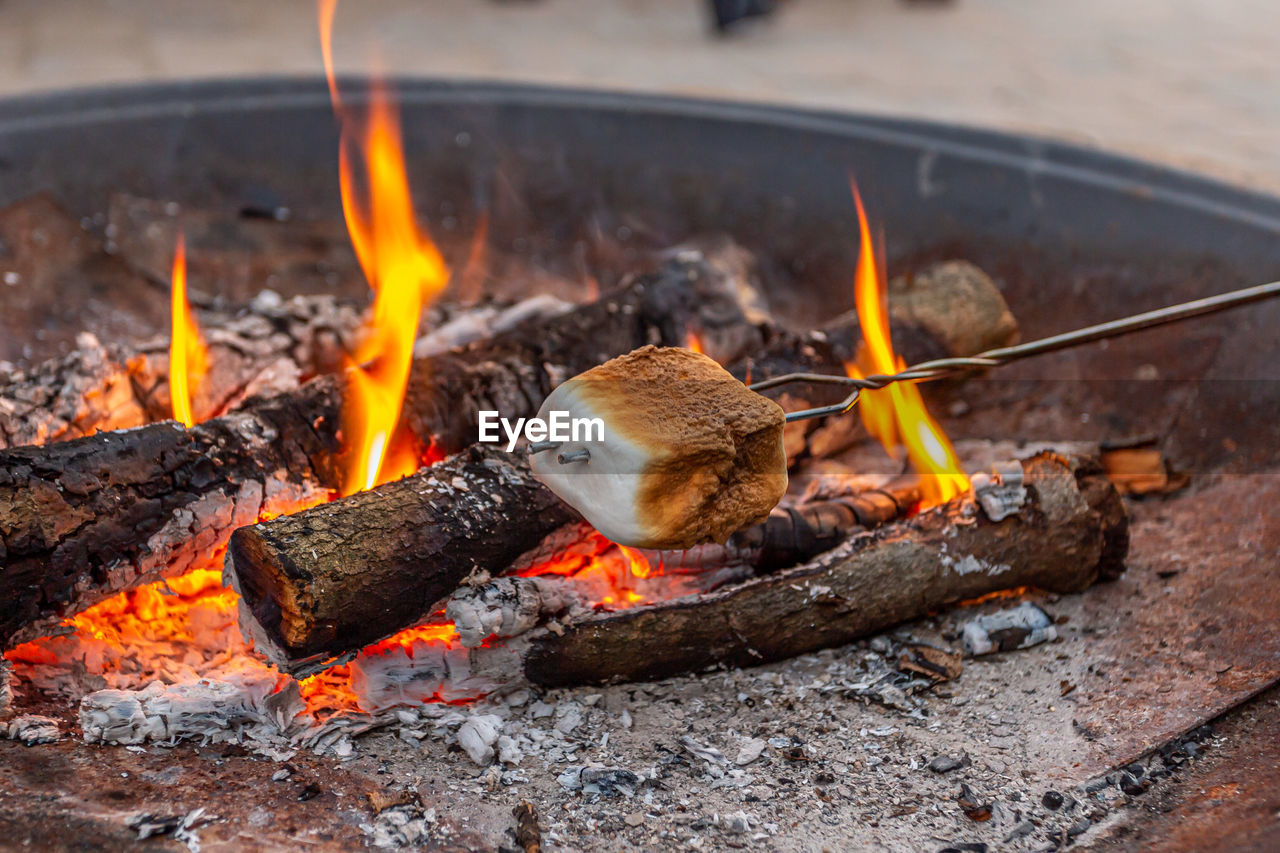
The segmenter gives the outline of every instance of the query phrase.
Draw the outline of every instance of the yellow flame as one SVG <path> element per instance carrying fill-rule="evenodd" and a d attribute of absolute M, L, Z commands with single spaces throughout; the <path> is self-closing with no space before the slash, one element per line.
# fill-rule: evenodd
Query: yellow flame
<path fill-rule="evenodd" d="M 653 569 L 647 558 L 638 550 L 618 544 L 616 546 L 626 559 L 629 574 L 633 577 L 642 579 L 649 578 L 653 573 Z"/>
<path fill-rule="evenodd" d="M 378 82 L 372 88 L 368 114 L 357 119 L 338 101 L 330 43 L 336 0 L 320 0 L 320 30 L 327 77 L 342 130 L 339 164 L 343 210 L 353 248 L 375 297 L 372 313 L 348 371 L 348 389 L 343 408 L 343 433 L 349 459 L 340 491 L 345 496 L 411 473 L 417 467 L 410 454 L 396 454 L 400 464 L 388 464 L 389 453 L 402 408 L 421 311 L 448 285 L 449 272 L 431 237 L 417 227 L 408 183 L 397 110 L 386 87 Z"/>
<path fill-rule="evenodd" d="M 176 242 L 171 280 L 171 339 L 169 353 L 169 382 L 172 412 L 175 419 L 189 427 L 195 424 L 191 401 L 193 388 L 207 372 L 208 363 L 207 352 L 199 327 L 190 308 L 186 288 L 186 271 L 185 240 L 180 231 Z"/>
<path fill-rule="evenodd" d="M 901 448 L 921 478 L 922 509 L 948 501 L 968 490 L 969 482 L 945 433 L 929 414 L 918 387 L 914 383 L 898 382 L 879 390 L 862 392 L 859 409 L 868 432 L 879 439 L 891 456 L 898 456 Z M 857 186 L 851 184 L 858 215 L 860 236 L 859 254 L 855 275 L 855 303 L 864 339 L 855 363 L 846 363 L 847 374 L 858 379 L 870 373 L 890 374 L 906 368 L 905 362 L 895 355 L 890 334 L 885 275 L 877 260 L 867 216 Z"/>

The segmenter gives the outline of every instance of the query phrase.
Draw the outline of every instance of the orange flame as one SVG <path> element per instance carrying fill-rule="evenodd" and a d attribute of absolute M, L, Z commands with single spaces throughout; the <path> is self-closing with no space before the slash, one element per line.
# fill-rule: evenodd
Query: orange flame
<path fill-rule="evenodd" d="M 860 398 L 860 412 L 868 432 L 879 439 L 891 456 L 897 456 L 903 448 L 911 465 L 921 475 L 922 510 L 943 503 L 969 490 L 969 481 L 961 468 L 951 444 L 940 426 L 929 415 L 918 387 L 914 383 L 898 382 L 879 390 L 863 392 Z M 865 210 L 856 185 L 851 184 L 858 215 L 860 235 L 859 255 L 855 276 L 855 302 L 863 337 L 856 363 L 846 363 L 848 376 L 859 378 L 871 373 L 890 374 L 906 368 L 906 363 L 895 354 L 890 334 L 885 274 L 877 259 Z"/>
<path fill-rule="evenodd" d="M 207 349 L 187 298 L 185 243 L 183 235 L 179 232 L 175 248 L 171 282 L 171 339 L 169 353 L 169 379 L 171 403 L 174 418 L 189 428 L 195 424 L 191 401 L 193 387 L 206 374 L 208 366 Z"/>
<path fill-rule="evenodd" d="M 689 330 L 686 334 L 685 348 L 699 354 L 706 354 L 701 336 L 693 330 Z"/>
<path fill-rule="evenodd" d="M 340 102 L 333 69 L 331 39 L 336 0 L 320 0 L 320 29 L 326 72 L 335 108 L 341 122 L 340 182 L 344 214 L 355 253 L 375 296 L 371 320 L 366 324 L 364 340 L 353 355 L 343 416 L 343 433 L 349 456 L 340 494 L 345 496 L 412 473 L 418 467 L 412 454 L 397 454 L 398 463 L 390 464 L 388 451 L 400 416 L 421 311 L 448 285 L 449 272 L 440 253 L 428 235 L 417 227 L 409 189 L 397 111 L 385 86 L 373 85 L 368 114 L 358 121 Z M 353 159 L 359 154 L 364 169 L 358 181 Z"/>

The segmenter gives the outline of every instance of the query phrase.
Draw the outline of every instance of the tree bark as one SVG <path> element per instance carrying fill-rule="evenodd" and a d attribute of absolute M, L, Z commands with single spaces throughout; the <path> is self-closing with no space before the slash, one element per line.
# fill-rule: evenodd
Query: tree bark
<path fill-rule="evenodd" d="M 1128 545 L 1128 523 L 1122 502 L 1097 463 L 1043 455 L 1024 463 L 1028 497 L 1018 514 L 996 523 L 979 513 L 969 497 L 856 537 L 808 564 L 696 598 L 567 620 L 563 631 L 531 633 L 523 670 L 530 683 L 551 686 L 657 679 L 720 665 L 755 665 L 841 644 L 993 591 L 1026 586 L 1062 593 L 1080 592 L 1100 577 L 1114 577 L 1122 568 Z"/>
<path fill-rule="evenodd" d="M 296 675 L 321 668 L 337 655 L 360 648 L 417 621 L 472 573 L 498 574 L 552 531 L 576 519 L 578 515 L 533 478 L 524 459 L 497 448 L 475 445 L 418 475 L 292 516 L 236 530 L 230 539 L 225 574 L 230 586 L 240 595 L 241 623 L 254 636 L 256 648 Z"/>

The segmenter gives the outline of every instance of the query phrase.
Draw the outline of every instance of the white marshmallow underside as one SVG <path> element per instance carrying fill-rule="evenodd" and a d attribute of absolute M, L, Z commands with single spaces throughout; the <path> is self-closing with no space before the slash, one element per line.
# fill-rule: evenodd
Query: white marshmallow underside
<path fill-rule="evenodd" d="M 554 493 L 581 513 L 587 521 L 609 540 L 624 545 L 649 541 L 653 527 L 638 515 L 638 498 L 643 472 L 650 459 L 650 452 L 623 437 L 611 422 L 607 412 L 597 410 L 584 396 L 582 390 L 591 383 L 570 381 L 556 388 L 543 403 L 537 415 L 547 421 L 551 411 L 568 411 L 571 418 L 600 418 L 604 424 L 604 441 L 568 441 L 556 449 L 531 455 L 531 468 L 535 476 Z M 557 457 L 581 449 L 590 451 L 590 460 L 560 464 Z"/>

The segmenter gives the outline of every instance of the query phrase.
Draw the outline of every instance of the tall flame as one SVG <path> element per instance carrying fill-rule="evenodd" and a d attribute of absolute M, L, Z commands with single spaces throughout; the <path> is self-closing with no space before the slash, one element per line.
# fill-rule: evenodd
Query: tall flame
<path fill-rule="evenodd" d="M 195 424 L 191 401 L 193 387 L 203 378 L 208 368 L 207 350 L 187 298 L 185 240 L 180 231 L 176 242 L 171 280 L 171 337 L 169 353 L 169 381 L 172 412 L 175 419 L 189 427 Z"/>
<path fill-rule="evenodd" d="M 367 281 L 376 294 L 372 314 L 348 371 L 348 388 L 343 414 L 343 435 L 350 456 L 340 492 L 345 496 L 411 473 L 417 466 L 412 454 L 395 454 L 394 463 L 389 451 L 400 413 L 412 361 L 412 353 L 421 312 L 448 284 L 449 272 L 440 253 L 428 235 L 417 227 L 409 189 L 397 110 L 384 84 L 374 84 L 367 114 L 357 118 L 340 102 L 333 69 L 331 39 L 336 0 L 320 0 L 320 30 L 326 71 L 336 112 L 341 122 L 340 181 L 343 209 L 352 244 Z"/>
<path fill-rule="evenodd" d="M 900 447 L 921 477 L 922 508 L 939 505 L 968 490 L 969 482 L 960 465 L 951 444 L 940 426 L 929 415 L 918 387 L 914 383 L 898 382 L 879 390 L 862 392 L 859 407 L 867 431 L 879 439 L 891 456 L 898 456 Z M 859 254 L 855 277 L 855 303 L 864 339 L 855 363 L 846 363 L 848 376 L 859 378 L 872 373 L 891 374 L 906 368 L 906 363 L 894 353 L 889 326 L 886 279 L 883 268 L 878 262 L 866 213 L 856 185 L 850 183 L 858 214 L 860 237 Z"/>

